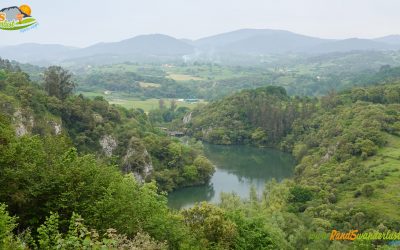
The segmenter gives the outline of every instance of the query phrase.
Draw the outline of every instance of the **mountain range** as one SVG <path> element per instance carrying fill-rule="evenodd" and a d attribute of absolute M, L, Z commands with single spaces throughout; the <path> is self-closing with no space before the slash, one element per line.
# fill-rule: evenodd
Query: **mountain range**
<path fill-rule="evenodd" d="M 391 35 L 374 39 L 365 39 L 353 38 L 340 40 L 336 39 L 325 39 L 298 34 L 283 30 L 259 29 L 244 29 L 216 35 L 196 40 L 180 39 L 160 34 L 142 35 L 118 42 L 106 43 L 100 43 L 84 48 L 77 48 L 51 44 L 24 44 L 0 48 L 0 57 L 25 62 L 42 64 L 58 62 L 80 61 L 85 62 L 112 61 L 137 61 L 182 60 L 182 58 L 188 58 L 192 55 L 200 56 L 205 55 L 226 55 L 255 56 L 273 54 L 298 53 L 305 54 L 323 54 L 335 52 L 394 50 L 400 49 L 400 35 Z"/>

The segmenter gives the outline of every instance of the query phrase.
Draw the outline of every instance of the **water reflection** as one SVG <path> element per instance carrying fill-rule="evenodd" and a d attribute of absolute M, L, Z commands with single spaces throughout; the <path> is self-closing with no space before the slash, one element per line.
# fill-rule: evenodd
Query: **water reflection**
<path fill-rule="evenodd" d="M 204 201 L 215 202 L 219 202 L 219 197 L 221 192 L 234 192 L 244 198 L 248 197 L 250 189 L 252 185 L 260 192 L 264 189 L 265 182 L 273 178 L 280 180 L 291 176 L 294 164 L 294 160 L 290 155 L 274 149 L 263 149 L 246 146 L 231 146 L 211 145 L 205 144 L 205 151 L 206 155 L 215 165 L 217 169 L 215 173 L 210 181 L 209 185 L 205 185 L 196 187 L 184 188 L 171 193 L 169 196 L 169 206 L 173 208 L 184 208 L 192 206 L 196 202 Z"/>

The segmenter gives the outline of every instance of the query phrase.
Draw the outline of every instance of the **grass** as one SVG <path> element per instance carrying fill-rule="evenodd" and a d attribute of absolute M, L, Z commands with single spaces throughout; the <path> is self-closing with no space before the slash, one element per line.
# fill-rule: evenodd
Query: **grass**
<path fill-rule="evenodd" d="M 128 109 L 133 108 L 138 108 L 142 109 L 146 112 L 159 108 L 159 99 L 152 99 L 142 100 L 134 98 L 126 98 L 122 99 L 111 99 L 108 101 L 112 104 L 114 104 L 122 106 Z M 184 102 L 177 102 L 177 107 L 187 107 L 191 109 L 197 106 L 199 104 L 192 104 Z M 168 107 L 169 106 L 172 99 L 162 99 L 165 101 L 165 105 Z M 204 104 L 207 103 L 203 101 L 199 102 Z"/>
<path fill-rule="evenodd" d="M 107 95 L 102 92 L 79 92 L 76 94 L 82 94 L 87 97 L 92 98 L 99 96 L 103 97 L 111 104 L 119 105 L 128 109 L 134 108 L 138 108 L 142 109 L 146 112 L 159 108 L 159 99 L 154 98 L 150 99 L 146 99 L 144 100 L 139 98 L 126 96 L 120 93 L 113 92 L 111 95 Z M 186 107 L 191 109 L 195 108 L 199 104 L 206 104 L 205 100 L 200 100 L 200 102 L 191 104 L 186 102 L 177 101 L 176 103 L 178 108 L 181 107 Z M 167 107 L 169 106 L 172 99 L 163 99 Z"/>
<path fill-rule="evenodd" d="M 381 148 L 375 156 L 368 158 L 368 160 L 362 162 L 363 169 L 370 169 L 370 176 L 385 173 L 386 176 L 382 176 L 381 178 L 369 178 L 373 181 L 366 181 L 363 185 L 368 184 L 374 187 L 374 192 L 372 196 L 367 198 L 368 197 L 361 196 L 357 198 L 354 198 L 354 192 L 346 192 L 344 196 L 339 199 L 338 205 L 345 207 L 350 205 L 351 206 L 359 207 L 373 214 L 377 214 L 377 218 L 387 218 L 392 221 L 400 221 L 400 141 L 400 137 L 392 135 L 387 135 L 388 144 L 383 148 Z M 361 189 L 362 185 L 358 188 Z"/>
<path fill-rule="evenodd" d="M 178 74 L 172 73 L 174 74 L 169 74 L 168 77 L 176 81 L 198 81 L 203 80 L 202 78 L 189 75 L 182 74 Z"/>
<path fill-rule="evenodd" d="M 259 75 L 263 70 L 259 71 L 252 72 L 248 70 L 235 67 L 231 67 L 215 65 L 212 66 L 208 65 L 189 65 L 191 66 L 176 67 L 165 69 L 171 79 L 178 81 L 182 81 L 197 80 L 197 81 L 204 80 L 220 80 L 248 76 Z"/>
<path fill-rule="evenodd" d="M 161 85 L 156 83 L 142 82 L 139 83 L 140 87 L 145 88 L 157 88 L 161 87 Z"/>

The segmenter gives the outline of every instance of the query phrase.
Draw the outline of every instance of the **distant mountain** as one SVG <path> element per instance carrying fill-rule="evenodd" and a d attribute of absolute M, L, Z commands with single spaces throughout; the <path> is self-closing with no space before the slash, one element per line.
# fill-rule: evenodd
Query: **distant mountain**
<path fill-rule="evenodd" d="M 106 43 L 100 43 L 84 48 L 73 48 L 60 45 L 26 44 L 4 47 L 0 47 L 0 57 L 37 64 L 72 63 L 86 64 L 99 63 L 114 63 L 126 61 L 153 62 L 162 62 L 186 60 L 220 60 L 220 58 L 238 58 L 238 63 L 245 60 L 246 56 L 254 56 L 272 54 L 297 53 L 308 54 L 323 54 L 335 52 L 392 50 L 400 49 L 400 35 L 394 35 L 373 39 L 362 39 L 354 38 L 342 40 L 324 39 L 298 34 L 283 30 L 261 29 L 241 29 L 196 40 L 182 39 L 177 39 L 170 36 L 160 34 L 142 35 L 118 42 Z"/>
<path fill-rule="evenodd" d="M 339 52 L 359 51 L 374 50 L 387 50 L 396 49 L 396 47 L 390 44 L 385 43 L 372 40 L 364 39 L 352 38 L 348 39 L 320 44 L 312 48 L 308 48 L 308 52 L 322 54 L 326 53 Z"/>
<path fill-rule="evenodd" d="M 382 42 L 385 43 L 389 44 L 400 45 L 400 35 L 388 35 L 390 36 L 386 36 L 374 39 L 374 41 Z"/>
<path fill-rule="evenodd" d="M 311 46 L 325 42 L 330 41 L 330 40 L 321 39 L 297 34 L 287 31 L 282 30 L 260 29 L 243 29 L 200 39 L 195 42 L 196 46 L 203 49 L 208 49 L 219 50 L 225 52 L 241 54 L 242 53 L 246 54 L 279 53 L 293 51 L 298 51 L 302 48 Z"/>
<path fill-rule="evenodd" d="M 0 47 L 0 57 L 18 61 L 24 63 L 28 62 L 41 64 L 41 62 L 50 61 L 58 61 L 67 58 L 68 54 L 77 49 L 73 47 L 69 47 L 61 45 L 53 44 L 45 44 L 28 43 L 12 46 Z"/>
<path fill-rule="evenodd" d="M 80 50 L 75 52 L 74 56 L 84 57 L 85 56 L 110 55 L 124 55 L 159 56 L 181 56 L 187 54 L 193 53 L 194 47 L 185 42 L 174 38 L 169 36 L 158 34 L 153 35 L 143 35 L 139 36 L 129 39 L 118 42 L 110 43 L 102 43 L 91 46 Z"/>
<path fill-rule="evenodd" d="M 205 38 L 195 41 L 195 45 L 205 51 L 210 50 L 216 52 L 238 54 L 275 54 L 291 52 L 298 53 L 317 53 L 321 54 L 335 52 L 346 52 L 358 50 L 385 50 L 398 49 L 400 46 L 393 46 L 400 43 L 400 36 L 390 36 L 373 40 L 353 38 L 344 40 L 324 39 L 302 35 L 282 30 L 258 29 L 244 29 Z"/>

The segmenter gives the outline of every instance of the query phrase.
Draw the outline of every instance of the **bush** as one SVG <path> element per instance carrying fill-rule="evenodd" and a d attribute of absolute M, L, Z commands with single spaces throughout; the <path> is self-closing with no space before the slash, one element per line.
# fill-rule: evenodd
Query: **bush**
<path fill-rule="evenodd" d="M 307 154 L 307 145 L 305 144 L 297 144 L 294 146 L 293 153 L 294 157 L 299 161 Z"/>
<path fill-rule="evenodd" d="M 2 204 L 0 204 L 0 249 L 10 250 L 23 249 L 24 249 L 22 244 L 16 239 L 15 238 L 12 232 L 16 226 L 16 222 L 15 224 L 16 219 L 15 218 L 10 216 L 6 210 L 6 205 Z"/>
<path fill-rule="evenodd" d="M 369 197 L 372 196 L 373 192 L 374 192 L 374 188 L 371 185 L 367 184 L 365 185 L 364 185 L 361 191 L 362 193 L 365 197 Z"/>
<path fill-rule="evenodd" d="M 354 198 L 356 198 L 360 197 L 362 193 L 360 192 L 362 191 L 358 190 L 354 193 Z"/>
<path fill-rule="evenodd" d="M 296 186 L 290 189 L 290 193 L 292 196 L 290 199 L 291 202 L 298 202 L 303 203 L 311 200 L 313 196 L 312 191 L 307 188 L 300 186 Z"/>

